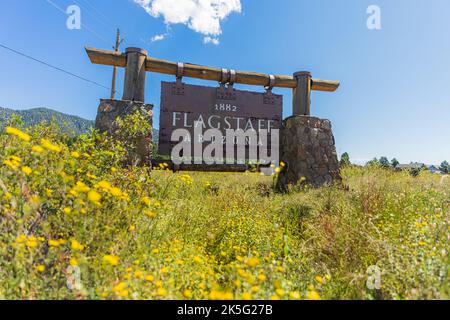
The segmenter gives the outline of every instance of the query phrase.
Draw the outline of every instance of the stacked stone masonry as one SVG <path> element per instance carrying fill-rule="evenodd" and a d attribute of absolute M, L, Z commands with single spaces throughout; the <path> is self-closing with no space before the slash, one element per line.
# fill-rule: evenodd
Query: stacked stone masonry
<path fill-rule="evenodd" d="M 108 133 L 109 135 L 114 136 L 118 129 L 116 121 L 119 117 L 123 119 L 128 115 L 132 115 L 138 110 L 151 125 L 153 125 L 153 105 L 151 105 L 140 102 L 124 100 L 119 100 L 101 99 L 100 105 L 98 111 L 95 126 L 99 131 Z M 151 166 L 152 152 L 152 133 L 150 129 L 150 132 L 144 136 L 136 137 L 136 141 L 134 141 L 136 148 L 133 152 L 129 152 L 129 162 L 135 165 L 147 165 Z"/>
<path fill-rule="evenodd" d="M 300 181 L 318 187 L 324 185 L 342 181 L 340 173 L 334 138 L 330 121 L 308 116 L 293 116 L 283 121 L 283 125 L 280 136 L 280 159 L 286 163 L 286 167 L 280 175 L 279 180 L 280 187 L 284 189 L 291 184 L 296 184 Z"/>

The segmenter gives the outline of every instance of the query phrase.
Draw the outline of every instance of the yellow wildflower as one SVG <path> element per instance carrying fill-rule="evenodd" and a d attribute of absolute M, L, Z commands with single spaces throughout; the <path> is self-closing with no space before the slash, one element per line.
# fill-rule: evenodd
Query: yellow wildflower
<path fill-rule="evenodd" d="M 151 202 L 150 198 L 147 197 L 143 197 L 141 200 L 142 203 L 148 206 L 152 205 L 151 204 Z"/>
<path fill-rule="evenodd" d="M 118 256 L 110 255 L 106 255 L 103 257 L 103 261 L 108 263 L 113 266 L 114 266 L 118 265 L 119 261 L 119 257 Z"/>
<path fill-rule="evenodd" d="M 146 216 L 152 219 L 156 217 L 158 215 L 152 210 L 146 210 L 145 213 Z"/>
<path fill-rule="evenodd" d="M 44 152 L 44 148 L 43 148 L 40 146 L 33 146 L 32 149 L 32 151 L 36 153 L 40 153 Z"/>
<path fill-rule="evenodd" d="M 6 127 L 6 133 L 10 135 L 16 136 L 22 140 L 28 142 L 31 140 L 31 139 L 30 135 L 27 134 L 16 128 L 10 127 Z"/>
<path fill-rule="evenodd" d="M 250 258 L 246 261 L 247 266 L 252 267 L 252 268 L 257 266 L 258 264 L 259 266 L 260 260 L 258 258 L 254 257 Z"/>
<path fill-rule="evenodd" d="M 153 282 L 155 279 L 156 278 L 152 275 L 147 275 L 145 278 L 145 280 L 149 282 Z"/>
<path fill-rule="evenodd" d="M 102 198 L 100 194 L 94 190 L 92 190 L 88 192 L 88 196 L 87 196 L 90 201 L 96 204 L 99 204 Z"/>
<path fill-rule="evenodd" d="M 33 171 L 30 167 L 26 166 L 25 166 L 23 167 L 22 168 L 22 172 L 26 174 L 26 175 L 30 175 Z"/>
<path fill-rule="evenodd" d="M 71 156 L 75 158 L 76 159 L 80 158 L 81 157 L 80 153 L 79 153 L 75 151 L 73 152 L 71 152 Z"/>
<path fill-rule="evenodd" d="M 246 292 L 242 294 L 242 300 L 250 300 L 252 299 L 252 295 L 250 293 Z"/>
<path fill-rule="evenodd" d="M 129 296 L 129 292 L 128 290 L 124 290 L 120 292 L 119 295 L 121 298 L 127 298 Z"/>
<path fill-rule="evenodd" d="M 71 249 L 75 251 L 82 251 L 84 248 L 84 246 L 80 244 L 77 240 L 71 240 Z"/>
<path fill-rule="evenodd" d="M 73 266 L 78 266 L 78 262 L 76 258 L 71 258 L 70 261 L 70 265 Z"/>
<path fill-rule="evenodd" d="M 55 248 L 60 246 L 61 244 L 59 240 L 48 240 L 48 244 L 50 247 L 54 247 Z"/>
<path fill-rule="evenodd" d="M 223 294 L 222 299 L 225 300 L 233 300 L 234 296 L 233 297 L 233 293 L 229 292 L 227 292 Z"/>
<path fill-rule="evenodd" d="M 16 243 L 20 244 L 24 243 L 27 239 L 28 238 L 24 235 L 21 235 L 16 238 Z"/>
<path fill-rule="evenodd" d="M 199 264 L 203 262 L 202 261 L 201 257 L 197 256 L 194 257 L 194 262 L 199 263 Z"/>
<path fill-rule="evenodd" d="M 98 176 L 93 175 L 88 173 L 89 174 L 86 174 L 87 177 L 93 180 L 99 179 L 96 177 Z"/>
<path fill-rule="evenodd" d="M 242 269 L 238 269 L 237 271 L 240 276 L 244 278 L 246 278 L 248 276 L 247 272 L 246 272 Z"/>
<path fill-rule="evenodd" d="M 123 282 L 121 282 L 112 288 L 112 292 L 117 293 L 115 292 L 120 292 L 124 290 L 125 290 L 126 286 L 127 285 Z"/>
<path fill-rule="evenodd" d="M 4 160 L 3 163 L 4 164 L 11 168 L 11 169 L 16 170 L 20 165 L 20 163 L 14 160 L 8 159 L 6 160 Z"/>
<path fill-rule="evenodd" d="M 169 269 L 167 267 L 163 267 L 160 271 L 160 273 L 165 274 L 169 272 Z"/>
<path fill-rule="evenodd" d="M 118 197 L 122 196 L 122 192 L 119 188 L 115 187 L 112 188 L 108 191 L 110 192 L 112 196 Z"/>
<path fill-rule="evenodd" d="M 323 284 L 324 282 L 323 276 L 322 278 L 319 274 L 318 276 L 315 277 L 315 279 L 319 284 Z"/>
<path fill-rule="evenodd" d="M 72 209 L 68 207 L 67 207 L 63 209 L 63 212 L 66 214 L 70 214 L 72 211 Z"/>
<path fill-rule="evenodd" d="M 282 289 L 276 289 L 276 291 L 275 291 L 278 296 L 283 297 L 285 295 L 285 291 Z"/>
<path fill-rule="evenodd" d="M 186 174 L 180 176 L 180 180 L 182 181 L 188 185 L 192 185 L 193 181 L 193 179 L 190 175 Z"/>
<path fill-rule="evenodd" d="M 32 237 L 28 238 L 28 239 L 26 243 L 26 246 L 30 248 L 34 248 L 38 246 L 38 242 L 36 238 Z"/>
<path fill-rule="evenodd" d="M 91 190 L 90 189 L 87 185 L 80 181 L 78 181 L 75 186 L 74 186 L 72 190 L 77 193 L 87 193 Z"/>
<path fill-rule="evenodd" d="M 217 290 L 213 290 L 210 292 L 209 299 L 212 300 L 222 300 L 223 295 L 222 292 L 221 292 Z"/>
<path fill-rule="evenodd" d="M 167 290 L 163 288 L 158 288 L 157 291 L 157 295 L 160 297 L 165 297 L 167 294 Z"/>
<path fill-rule="evenodd" d="M 290 292 L 290 299 L 293 300 L 299 300 L 301 297 L 299 292 L 297 291 L 293 291 L 295 292 Z"/>
<path fill-rule="evenodd" d="M 50 141 L 46 139 L 42 139 L 41 142 L 42 147 L 50 151 L 57 152 L 55 153 L 60 153 L 62 150 L 63 149 L 59 146 L 54 144 Z"/>
<path fill-rule="evenodd" d="M 183 296 L 187 299 L 191 299 L 192 297 L 192 291 L 187 289 L 187 291 L 186 289 L 183 293 Z"/>
<path fill-rule="evenodd" d="M 45 266 L 43 265 L 39 265 L 35 267 L 36 271 L 41 273 L 45 271 Z"/>
<path fill-rule="evenodd" d="M 318 292 L 316 291 L 308 291 L 308 292 L 306 296 L 307 299 L 310 300 L 321 300 L 321 298 Z"/>

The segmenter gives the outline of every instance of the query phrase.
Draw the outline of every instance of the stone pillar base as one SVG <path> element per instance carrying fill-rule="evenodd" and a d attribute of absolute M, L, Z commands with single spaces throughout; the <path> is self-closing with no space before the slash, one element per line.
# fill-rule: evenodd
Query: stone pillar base
<path fill-rule="evenodd" d="M 340 174 L 339 164 L 336 151 L 335 142 L 330 121 L 308 116 L 293 116 L 283 121 L 283 125 L 280 136 L 280 158 L 286 165 L 285 169 L 280 173 L 278 184 L 280 189 L 285 190 L 288 185 L 302 182 L 317 187 L 324 185 L 342 181 Z"/>
<path fill-rule="evenodd" d="M 146 103 L 124 100 L 119 100 L 101 99 L 95 123 L 95 128 L 101 132 L 107 132 L 109 135 L 118 137 L 121 136 L 116 120 L 118 118 L 124 119 L 129 115 L 139 112 L 148 123 L 153 127 L 153 105 L 145 104 Z M 148 165 L 151 169 L 152 149 L 153 151 L 152 138 L 152 129 L 144 135 L 140 136 L 134 136 L 131 141 L 124 141 L 125 143 L 133 146 L 129 151 L 129 156 L 127 162 L 134 165 Z"/>

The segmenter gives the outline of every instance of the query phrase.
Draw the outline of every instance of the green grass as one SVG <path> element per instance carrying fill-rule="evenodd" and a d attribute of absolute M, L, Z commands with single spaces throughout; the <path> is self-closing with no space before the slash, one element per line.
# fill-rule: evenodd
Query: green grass
<path fill-rule="evenodd" d="M 449 299 L 450 181 L 424 172 L 417 177 L 378 168 L 343 168 L 344 187 L 330 186 L 319 188 L 292 187 L 287 194 L 276 193 L 273 188 L 273 178 L 254 174 L 173 173 L 161 170 L 150 172 L 144 168 L 122 168 L 125 147 L 98 134 L 86 135 L 74 139 L 59 133 L 56 127 L 37 127 L 26 131 L 29 136 L 0 134 L 0 299 L 318 299 Z M 41 138 L 49 139 L 51 144 L 42 143 Z M 373 286 L 379 279 L 381 287 Z"/>

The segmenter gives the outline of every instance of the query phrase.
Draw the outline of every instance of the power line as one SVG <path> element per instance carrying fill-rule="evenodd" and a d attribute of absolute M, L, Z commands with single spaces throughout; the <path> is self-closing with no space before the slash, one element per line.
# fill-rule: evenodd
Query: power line
<path fill-rule="evenodd" d="M 100 16 L 102 16 L 105 20 L 103 21 L 108 21 L 108 24 L 115 29 L 119 26 L 116 22 L 118 21 L 114 19 L 112 19 L 104 14 L 101 10 L 97 9 L 90 1 L 91 0 L 76 0 L 79 1 L 83 1 L 83 3 L 85 3 L 94 11 Z M 127 43 L 128 43 L 128 40 L 124 38 L 122 38 L 121 41 Z M 114 25 L 117 25 L 117 27 L 114 27 Z M 75 0 L 71 0 L 74 1 L 75 3 Z"/>
<path fill-rule="evenodd" d="M 81 26 L 89 32 L 91 33 L 99 39 L 109 45 L 111 43 L 101 36 L 91 28 L 86 25 L 83 23 L 81 23 Z M 46 0 L 47 3 L 51 5 L 59 11 L 66 16 L 68 16 L 67 15 L 66 11 L 51 0 Z"/>
<path fill-rule="evenodd" d="M 83 0 L 83 2 L 84 2 L 95 11 L 101 16 L 104 17 L 112 26 L 113 22 L 110 19 L 94 6 L 87 0 Z"/>
<path fill-rule="evenodd" d="M 105 26 L 109 28 L 116 29 L 114 26 L 105 20 L 99 18 L 99 15 L 93 12 L 89 9 L 75 0 L 71 0 L 72 2 L 81 8 L 85 11 L 92 17 Z"/>
<path fill-rule="evenodd" d="M 108 90 L 112 90 L 110 88 L 103 85 L 97 82 L 88 79 L 70 72 L 58 67 L 52 65 L 48 63 L 33 57 L 4 45 L 0 43 L 0 47 L 1 47 L 14 53 L 34 61 L 64 73 L 71 76 L 87 82 L 103 88 Z"/>

